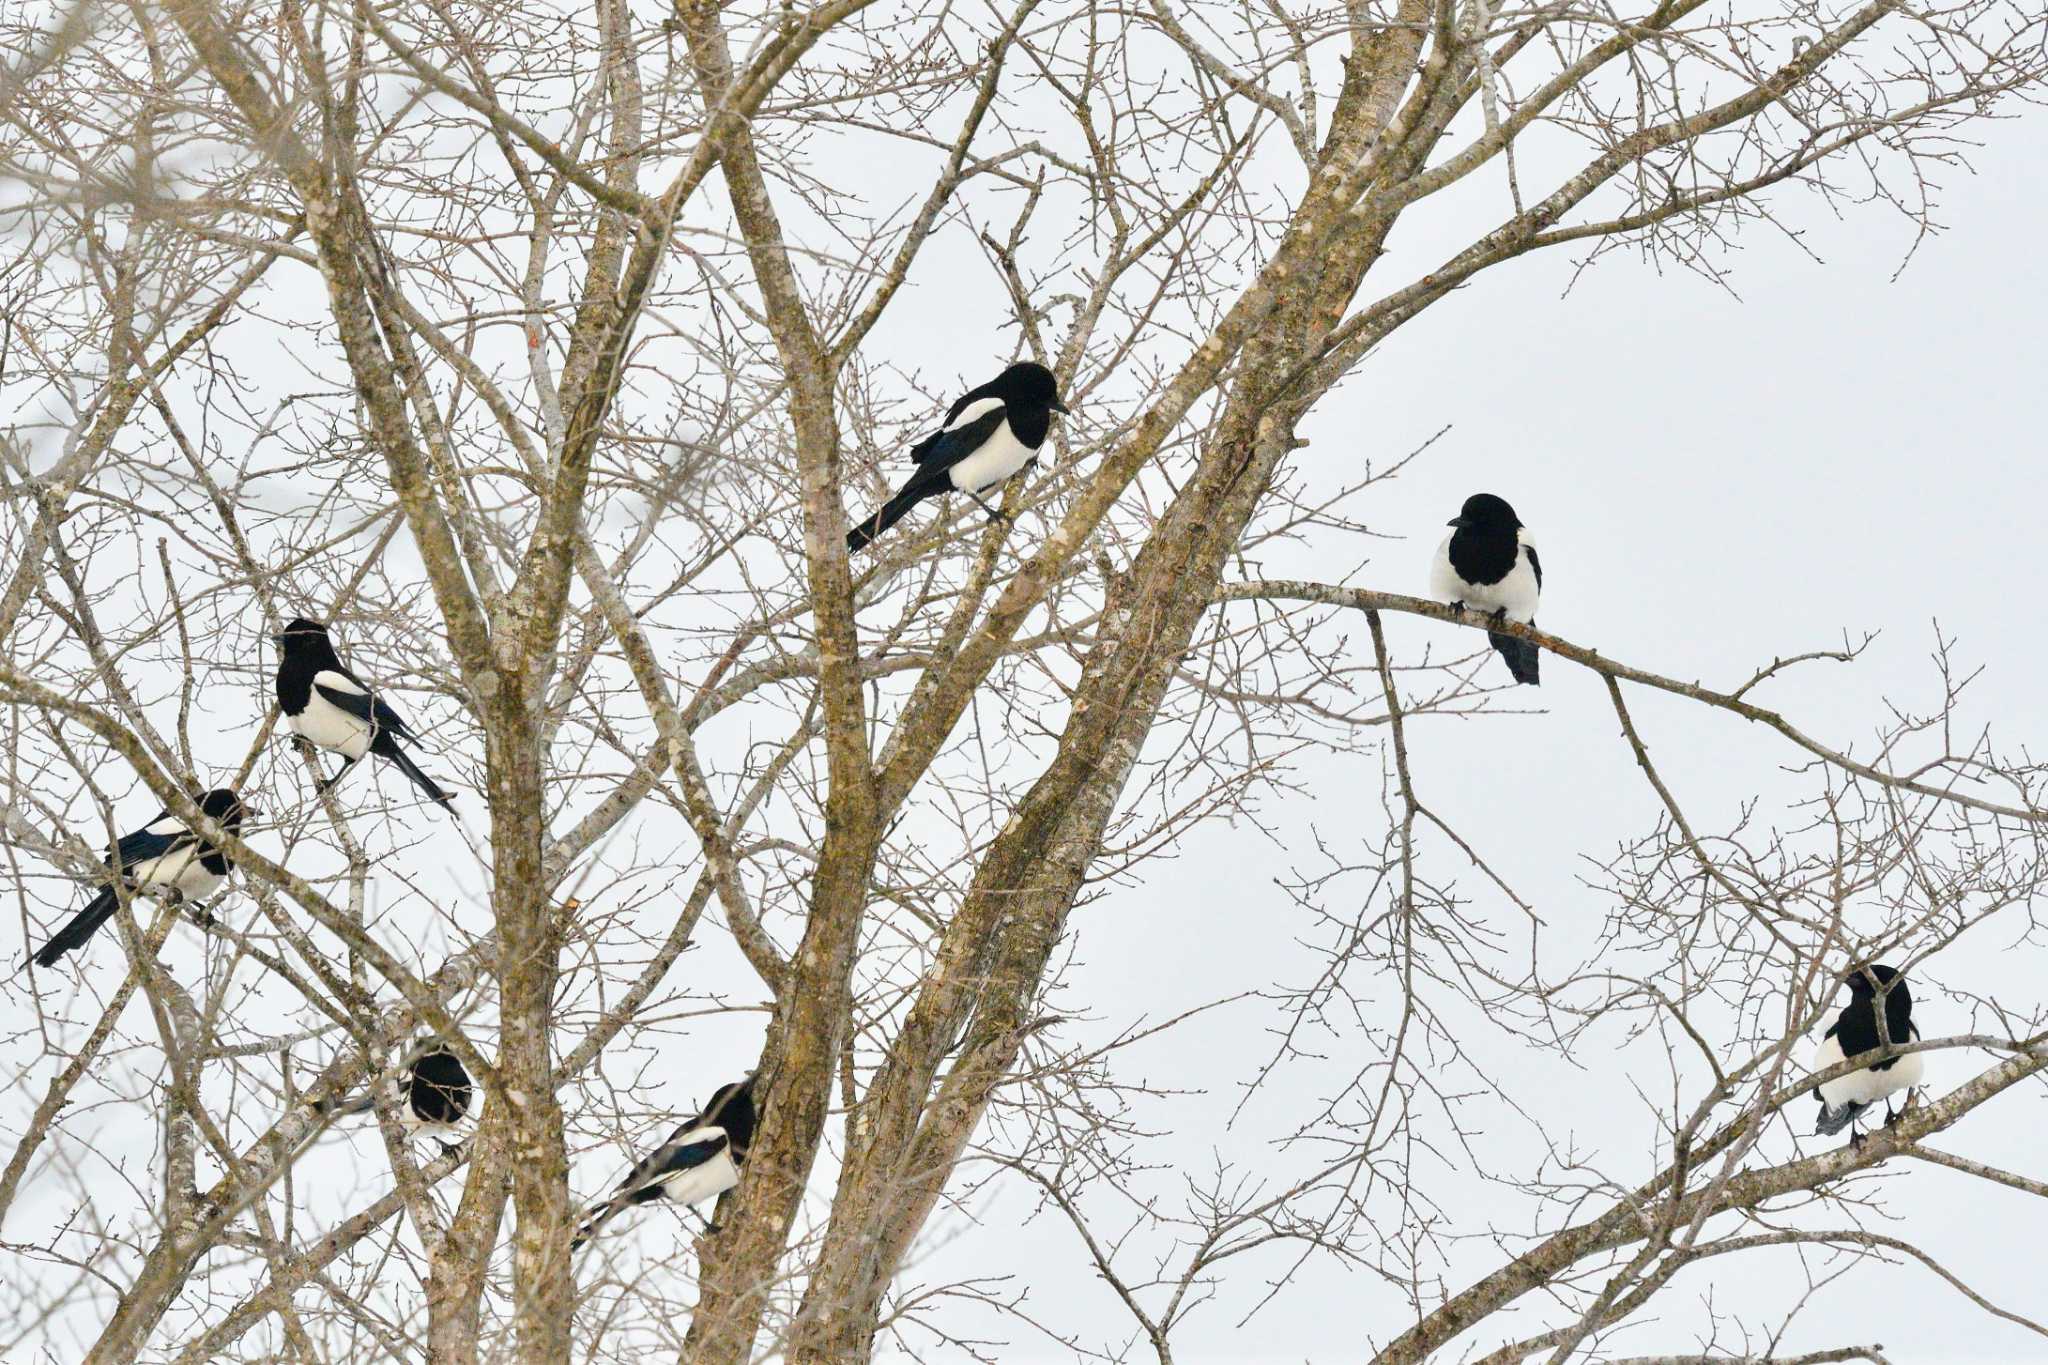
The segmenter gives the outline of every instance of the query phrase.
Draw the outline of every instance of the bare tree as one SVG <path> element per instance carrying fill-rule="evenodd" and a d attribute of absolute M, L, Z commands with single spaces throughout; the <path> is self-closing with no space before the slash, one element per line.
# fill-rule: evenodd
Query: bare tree
<path fill-rule="evenodd" d="M 1378 1361 L 1593 1355 L 1695 1262 L 1789 1245 L 1826 1257 L 1926 1255 L 1855 1218 L 1856 1177 L 1901 1154 L 2039 1195 L 2041 1183 L 1924 1145 L 2048 1065 L 2048 1022 L 1980 1002 L 1977 1027 L 1910 1047 L 1985 1055 L 1979 1070 L 1856 1148 L 1802 1152 L 1778 1118 L 1811 1087 L 1802 1050 L 1843 967 L 1880 956 L 1912 971 L 1993 917 L 2027 934 L 2042 880 L 2042 772 L 1960 729 L 1956 680 L 1864 750 L 1765 703 L 1786 659 L 1721 692 L 1518 626 L 1563 665 L 1596 673 L 1663 819 L 1602 866 L 1600 947 L 1563 968 L 1529 905 L 1432 806 L 1406 744 L 1416 716 L 1496 712 L 1482 634 L 1439 635 L 1467 653 L 1396 658 L 1385 616 L 1483 626 L 1443 606 L 1346 582 L 1264 578 L 1268 550 L 1368 529 L 1372 490 L 1408 458 L 1386 450 L 1334 499 L 1308 494 L 1290 463 L 1304 419 L 1360 359 L 1428 307 L 1527 252 L 1632 247 L 1711 274 L 1717 243 L 1796 193 L 1929 224 L 1928 178 L 2002 98 L 2039 92 L 2045 13 L 2022 4 L 1781 6 L 1744 18 L 1689 0 L 1618 9 L 1562 4 L 919 5 L 402 5 L 163 3 L 6 10 L 6 323 L 5 834 L 23 940 L 38 943 L 143 804 L 198 822 L 197 789 L 235 784 L 268 819 L 230 837 L 240 891 L 209 914 L 124 893 L 111 935 L 78 967 L 9 982 L 12 1344 L 81 1359 L 865 1359 L 885 1337 L 912 1351 L 995 1350 L 947 1335 L 947 1300 L 967 1295 L 1078 1351 L 1074 1331 L 992 1285 L 906 1285 L 936 1211 L 996 1179 L 1030 1190 L 1132 1315 L 1131 1350 L 1171 1360 L 1180 1327 L 1222 1280 L 1324 1260 L 1389 1289 L 1397 1309 L 1360 1329 Z M 1308 851 L 1295 896 L 1327 951 L 1315 980 L 1250 993 L 1279 1042 L 1243 1093 L 1268 1096 L 1321 1035 L 1363 1059 L 1339 1094 L 1290 1136 L 1314 1159 L 1283 1183 L 1190 1173 L 1178 1208 L 1160 1202 L 1112 1046 L 1075 1046 L 1051 1003 L 1076 902 L 1269 791 L 1301 748 L 1347 754 L 1385 807 L 1369 836 Z M 1432 1210 L 1426 1166 L 1470 1141 L 1471 1091 L 1513 1092 L 1458 1040 L 1480 1014 L 1555 1056 L 1640 1035 L 1668 1044 L 1661 1149 L 1629 1169 L 1583 1169 L 1560 1141 L 1534 1143 L 1514 1178 L 1541 1226 L 1470 1283 L 1446 1280 L 1462 1230 Z M 679 1104 L 746 1070 L 756 1029 L 764 1117 L 741 1183 L 681 1265 L 606 1244 L 573 1260 L 571 1172 L 659 1141 Z M 991 524 L 970 504 L 912 520 L 850 563 L 844 532 L 933 413 L 1005 353 L 1051 365 L 1076 411 Z M 404 702 L 460 796 L 454 821 L 363 770 L 336 789 L 279 738 L 266 636 L 296 614 L 331 620 L 356 669 Z M 1799 825 L 1702 829 L 1657 766 L 1629 707 L 1650 692 L 1762 726 L 1809 786 Z M 433 1156 L 404 1140 L 389 1081 L 422 1031 L 446 1038 L 480 1085 L 475 1136 Z M 920 290 L 983 319 L 956 374 L 905 373 L 885 339 Z M 333 1133 L 333 1100 L 374 1091 L 383 1168 Z M 1455 248 L 1387 254 L 1401 223 Z M 1494 889 L 1476 906 L 1452 882 L 1475 867 Z M 1880 1359 L 1873 1342 L 1802 1359 Z"/>

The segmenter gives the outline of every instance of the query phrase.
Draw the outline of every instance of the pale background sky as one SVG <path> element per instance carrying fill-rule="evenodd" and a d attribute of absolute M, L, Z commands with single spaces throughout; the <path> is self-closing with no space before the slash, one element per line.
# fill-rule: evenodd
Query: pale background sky
<path fill-rule="evenodd" d="M 1736 295 L 1621 254 L 1600 263 L 1565 294 L 1572 260 L 1553 254 L 1499 267 L 1402 330 L 1314 413 L 1299 467 L 1331 488 L 1451 427 L 1432 450 L 1364 503 L 1381 543 L 1359 584 L 1421 594 L 1442 524 L 1474 490 L 1506 495 L 1541 540 L 1547 574 L 1542 626 L 1631 663 L 1677 677 L 1731 685 L 1774 656 L 1837 645 L 1843 633 L 1884 632 L 1854 668 L 1819 664 L 1772 688 L 1769 701 L 1826 742 L 1861 743 L 1886 716 L 1883 698 L 1927 701 L 1934 622 L 1956 639 L 1959 660 L 1984 667 L 1964 710 L 2013 745 L 2040 737 L 2048 636 L 2015 625 L 2036 619 L 2045 396 L 2035 322 L 2048 308 L 2039 250 L 2048 120 L 2036 114 L 1981 129 L 1980 175 L 1947 174 L 1935 236 L 1894 282 L 1911 227 L 1877 208 L 1834 219 L 1794 192 L 1778 196 L 1819 261 L 1755 226 L 1721 257 Z M 1310 826 L 1335 844 L 1379 834 L 1378 765 L 1369 758 L 1303 762 L 1300 793 L 1263 798 L 1264 832 L 1215 828 L 1073 916 L 1064 1038 L 1081 1045 L 1260 984 L 1304 979 L 1318 960 L 1296 941 L 1310 926 L 1274 880 L 1310 866 Z M 1483 846 L 1547 920 L 1546 960 L 1584 950 L 1604 908 L 1580 875 L 1656 815 L 1596 677 L 1549 657 L 1535 715 L 1415 722 L 1410 743 L 1422 795 Z M 1259 1164 L 1289 1110 L 1310 1113 L 1346 1060 L 1286 1069 L 1268 1093 L 1276 1121 L 1221 1126 L 1270 1043 L 1249 1011 L 1226 1008 L 1124 1055 L 1122 1073 L 1180 1095 L 1138 1105 L 1135 1120 L 1166 1135 L 1145 1156 L 1197 1176 L 1217 1161 Z M 1032 1310 L 1105 1349 L 1130 1337 L 1129 1320 L 1056 1215 L 1020 1223 L 1034 1199 L 1016 1182 L 939 1221 L 909 1282 L 1007 1275 Z M 1404 1326 L 1392 1294 L 1367 1276 L 1312 1262 L 1295 1289 L 1243 1321 L 1285 1258 L 1248 1260 L 1175 1341 L 1178 1359 L 1349 1360 Z M 1922 1268 L 1865 1265 L 1819 1295 L 1782 1345 L 1786 1352 L 1883 1341 L 1893 1362 L 2048 1359 L 2048 1341 L 1978 1312 Z M 1881 1211 L 1997 1304 L 2040 1311 L 2039 1209 L 1947 1171 L 1901 1163 L 1877 1183 Z M 1578 1056 L 1572 1069 L 1475 1037 L 1525 1107 L 1630 1178 L 1650 1173 L 1654 1116 L 1629 1087 L 1664 1080 L 1638 1058 Z M 1752 793 L 1779 801 L 1806 788 L 1776 771 L 1794 751 L 1724 715 L 1630 694 L 1646 739 L 1697 821 L 1715 826 Z M 1693 1349 L 1702 1303 L 1767 1332 L 1785 1308 L 1784 1262 L 1754 1255 L 1682 1274 L 1655 1321 L 1615 1343 L 1641 1354 Z M 2040 949 L 1983 934 L 1951 949 L 1915 988 L 1925 1033 L 1962 1032 L 1940 986 L 2040 994 Z M 1937 1145 L 2041 1176 L 2038 1085 L 2010 1091 Z M 668 1059 L 674 1107 L 683 1112 L 752 1060 L 758 1015 L 705 1023 L 700 1053 Z M 1529 1229 L 1478 1180 L 1433 1167 L 1425 1183 L 1465 1231 Z M 905 345 L 902 368 L 975 382 L 957 333 L 940 327 Z M 1352 539 L 1267 557 L 1266 572 L 1325 578 L 1360 554 Z M 998 1357 L 1064 1359 L 1015 1324 L 962 1310 L 962 1334 L 1007 1340 Z M 1396 655 L 1411 657 L 1449 632 L 1435 623 L 1395 617 L 1386 624 Z M 588 1194 L 615 1178 L 624 1154 L 597 1150 L 576 1157 L 575 1187 Z M 30 1188 L 5 1233 L 23 1239 L 62 1198 L 56 1188 Z M 657 1211 L 636 1232 L 650 1250 L 686 1243 L 680 1223 Z M 1480 918 L 1516 919 L 1476 877 L 1459 878 Z M 1475 1241 L 1452 1288 L 1499 1264 L 1496 1250 Z M 372 1138 L 333 1143 L 333 1159 L 380 1163 Z M 1413 230 L 1393 240 L 1397 258 L 1444 255 Z M 1478 1139 L 1512 1157 L 1527 1137 L 1506 1124 Z M 696 974 L 732 968 L 731 952 L 715 944 L 690 962 Z M 1960 1059 L 1929 1062 L 1937 1092 L 1969 1074 Z M 1175 1205 L 1182 1176 L 1163 1169 L 1149 1188 Z M 129 1131 L 131 1164 L 147 1160 L 152 1135 Z M 34 1101 L 20 1086 L 6 1097 L 10 1119 Z M 1105 1204 L 1103 1228 L 1119 1232 L 1128 1216 Z"/>
<path fill-rule="evenodd" d="M 1772 690 L 1770 703 L 1822 740 L 1864 744 L 1887 717 L 1882 698 L 1922 705 L 1938 695 L 1930 656 L 1937 620 L 1962 667 L 1984 666 L 1962 710 L 2012 747 L 2040 742 L 2048 635 L 2014 628 L 2043 612 L 2030 586 L 2041 543 L 2048 399 L 2036 334 L 2048 297 L 2039 248 L 2043 188 L 2026 169 L 2048 155 L 2048 118 L 2034 112 L 1987 129 L 1976 175 L 1946 176 L 1937 235 L 1894 282 L 1911 228 L 1879 208 L 1833 218 L 1782 195 L 1817 262 L 1768 229 L 1750 229 L 1722 259 L 1738 296 L 1618 254 L 1571 282 L 1572 261 L 1556 255 L 1503 266 L 1400 330 L 1306 423 L 1302 466 L 1328 487 L 1452 424 L 1447 436 L 1370 502 L 1373 528 L 1411 536 L 1377 552 L 1361 584 L 1426 596 L 1428 557 L 1464 495 L 1484 489 L 1507 497 L 1540 540 L 1546 575 L 1541 625 L 1576 642 L 1664 675 L 1732 688 L 1768 660 L 1883 631 L 1854 667 L 1817 663 Z M 1540 716 L 1416 722 L 1410 744 L 1420 794 L 1483 847 L 1549 922 L 1547 949 L 1569 962 L 1574 921 L 1593 929 L 1603 905 L 1577 881 L 1583 865 L 1648 827 L 1657 811 L 1596 676 L 1546 657 Z M 1304 921 L 1271 882 L 1291 856 L 1249 829 L 1192 841 L 1139 892 L 1120 891 L 1075 915 L 1079 963 L 1068 998 L 1095 1001 L 1102 1039 L 1141 1014 L 1158 1018 L 1268 979 L 1303 980 L 1314 960 L 1291 943 Z M 2048 1340 L 1979 1312 L 1925 1269 L 1871 1264 L 1821 1292 L 1781 1346 L 1786 1353 L 1881 1341 L 1894 1362 L 2048 1359 Z M 2040 1318 L 2039 1207 L 1953 1172 L 1897 1162 L 1880 1191 L 1884 1214 L 1995 1304 Z M 1282 1300 L 1239 1328 L 1263 1284 L 1243 1284 L 1195 1321 L 1177 1358 L 1345 1360 L 1404 1325 L 1369 1278 L 1325 1270 L 1316 1293 Z M 1732 717 L 1630 691 L 1630 705 L 1653 755 L 1699 825 L 1718 827 L 1748 794 L 1804 791 L 1774 771 L 1797 754 Z M 1201 1166 L 1213 1148 L 1248 1163 L 1261 1157 L 1257 1138 L 1213 1131 L 1237 1099 L 1215 1076 L 1242 1077 L 1267 1046 L 1237 1030 L 1228 1011 L 1196 1020 L 1125 1066 L 1151 1083 L 1212 1093 L 1140 1111 Z M 1515 1097 L 1615 1161 L 1602 1169 L 1647 1176 L 1654 1123 L 1606 1058 L 1579 1056 L 1577 1074 L 1548 1067 Z M 1660 1303 L 1659 1322 L 1609 1343 L 1631 1355 L 1694 1350 L 1701 1301 L 1771 1331 L 1787 1261 L 1767 1252 L 1685 1271 Z M 1031 1247 L 1040 1299 L 1093 1301 L 1109 1338 L 1126 1322 L 1109 1289 L 1074 1267 L 1075 1239 L 1062 1220 L 1042 1216 L 1020 1238 L 995 1214 L 949 1252 L 992 1274 Z M 1915 995 L 1923 1034 L 1965 1031 L 1938 982 L 2040 995 L 2042 949 L 1986 934 L 1947 951 Z M 1308 797 L 1265 803 L 1263 817 L 1287 834 L 1378 831 L 1377 766 L 1315 768 Z M 2041 1177 L 2042 1092 L 2034 1084 L 2011 1092 L 1932 1144 Z M 1392 616 L 1386 626 L 1397 658 L 1444 631 L 1435 623 Z M 1266 572 L 1312 576 L 1356 553 L 1350 542 Z M 1949 1053 L 1928 1064 L 1938 1094 L 1980 1068 Z M 1483 915 L 1517 918 L 1476 876 L 1458 878 Z M 1481 1244 L 1457 1289 L 1500 1262 Z M 1475 1185 L 1464 1213 L 1486 1221 L 1490 1198 Z M 1663 1073 L 1636 1071 L 1653 1096 Z"/>

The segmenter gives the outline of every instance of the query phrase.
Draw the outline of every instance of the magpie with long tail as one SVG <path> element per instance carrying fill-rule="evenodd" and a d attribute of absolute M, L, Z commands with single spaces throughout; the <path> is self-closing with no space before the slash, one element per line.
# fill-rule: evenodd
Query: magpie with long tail
<path fill-rule="evenodd" d="M 1542 583 L 1542 570 L 1533 539 L 1506 500 L 1483 492 L 1466 499 L 1458 516 L 1447 524 L 1454 529 L 1439 548 L 1432 568 L 1431 594 L 1459 610 L 1490 612 L 1496 618 L 1533 625 Z M 1533 643 L 1490 630 L 1488 640 L 1502 656 L 1518 684 L 1539 685 L 1539 650 Z"/>
<path fill-rule="evenodd" d="M 118 840 L 105 860 L 109 870 L 133 891 L 165 892 L 176 902 L 197 904 L 216 894 L 233 867 L 230 856 L 167 810 L 144 827 Z M 114 879 L 106 882 L 89 903 L 35 953 L 32 960 L 37 967 L 50 968 L 66 954 L 84 945 L 114 913 L 119 901 Z M 238 835 L 245 817 L 254 814 L 234 790 L 224 788 L 207 791 L 197 799 L 200 810 L 223 829 Z"/>
<path fill-rule="evenodd" d="M 1818 1072 L 1887 1044 L 1896 1046 L 1920 1039 L 1911 1017 L 1911 994 L 1901 973 L 1886 965 L 1871 965 L 1854 968 L 1845 978 L 1852 998 L 1825 1034 L 1815 1052 L 1811 1069 Z M 1890 1058 L 1817 1085 L 1813 1092 L 1821 1107 L 1815 1126 L 1818 1134 L 1831 1135 L 1851 1126 L 1853 1144 L 1862 1140 L 1852 1126 L 1860 1115 L 1880 1100 L 1886 1101 L 1886 1124 L 1896 1120 L 1889 1097 L 1918 1087 L 1925 1076 L 1923 1054 L 1916 1052 Z M 1885 1037 L 1879 1037 L 1880 1010 Z"/>
<path fill-rule="evenodd" d="M 339 659 L 325 624 L 298 617 L 275 637 L 283 651 L 276 679 L 276 697 L 291 731 L 317 748 L 343 756 L 343 766 L 319 785 L 322 792 L 332 787 L 357 762 L 370 753 L 394 763 L 426 796 L 453 812 L 453 798 L 421 770 L 401 745 L 417 745 L 418 739 L 402 717 Z"/>
<path fill-rule="evenodd" d="M 620 1212 L 635 1205 L 663 1199 L 686 1207 L 720 1195 L 737 1186 L 758 1117 L 753 1097 L 754 1075 L 750 1073 L 744 1080 L 719 1087 L 701 1113 L 676 1129 L 667 1142 L 633 1168 L 609 1197 L 593 1206 L 572 1242 L 572 1250 L 579 1248 Z"/>
<path fill-rule="evenodd" d="M 1001 516 L 979 496 L 1002 484 L 1036 459 L 1048 435 L 1053 414 L 1069 412 L 1059 397 L 1056 378 L 1046 367 L 1029 361 L 1010 365 L 999 377 L 959 397 L 949 410 L 942 428 L 914 444 L 909 452 L 919 468 L 884 505 L 848 532 L 848 552 L 858 552 L 921 501 L 955 491 L 968 493 L 995 520 Z"/>

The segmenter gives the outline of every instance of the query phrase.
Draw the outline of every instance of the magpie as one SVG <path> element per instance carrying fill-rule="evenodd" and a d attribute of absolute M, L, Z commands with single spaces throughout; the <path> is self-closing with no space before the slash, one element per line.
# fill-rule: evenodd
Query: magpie
<path fill-rule="evenodd" d="M 473 1097 L 473 1085 L 469 1074 L 454 1052 L 439 1039 L 433 1039 L 407 1064 L 399 1121 L 412 1136 L 432 1137 L 447 1145 L 469 1112 Z M 366 1097 L 330 1108 L 328 1112 L 338 1117 L 362 1114 L 374 1108 L 374 1099 Z"/>
<path fill-rule="evenodd" d="M 325 624 L 298 617 L 275 638 L 283 650 L 276 681 L 277 700 L 291 730 L 320 749 L 340 753 L 345 761 L 333 776 L 320 783 L 319 790 L 326 791 L 368 753 L 393 761 L 430 799 L 453 811 L 452 797 L 422 771 L 400 745 L 419 741 L 400 715 L 342 663 L 335 650 Z"/>
<path fill-rule="evenodd" d="M 212 896 L 223 884 L 232 866 L 232 859 L 212 842 L 204 840 L 168 809 L 143 828 L 120 839 L 106 857 L 106 866 L 132 890 L 167 890 L 174 902 L 200 902 Z M 69 952 L 82 946 L 112 915 L 119 901 L 113 880 L 100 887 L 94 898 L 32 956 L 36 967 L 50 968 Z M 254 815 L 234 790 L 213 788 L 197 798 L 201 811 L 224 829 L 238 834 L 245 815 Z"/>
<path fill-rule="evenodd" d="M 690 1206 L 736 1187 L 758 1119 L 753 1097 L 754 1073 L 743 1080 L 720 1087 L 700 1114 L 677 1128 L 666 1143 L 639 1164 L 621 1181 L 614 1194 L 594 1206 L 572 1241 L 572 1250 L 579 1248 L 613 1217 L 632 1205 L 663 1199 Z"/>
<path fill-rule="evenodd" d="M 1884 1040 L 1895 1045 L 1917 1040 L 1921 1036 L 1911 1020 L 1911 995 L 1900 973 L 1887 965 L 1855 967 L 1845 978 L 1853 996 L 1818 1045 L 1811 1068 L 1817 1072 L 1879 1047 Z M 1886 1101 L 1886 1124 L 1895 1120 L 1889 1096 L 1918 1087 L 1925 1073 L 1922 1053 L 1897 1056 L 1819 1084 L 1812 1091 L 1821 1106 L 1815 1129 L 1820 1135 L 1832 1135 L 1853 1124 L 1860 1113 L 1882 1098 Z M 1878 1002 L 1881 997 L 1886 1040 L 1879 1038 Z M 1852 1143 L 1862 1140 L 1852 1129 Z"/>
<path fill-rule="evenodd" d="M 1535 545 L 1510 505 L 1496 495 L 1480 493 L 1466 499 L 1457 517 L 1447 524 L 1454 529 L 1439 548 L 1432 570 L 1432 595 L 1447 601 L 1455 610 L 1490 610 L 1495 618 L 1533 625 L 1543 574 Z M 1517 684 L 1539 685 L 1539 650 L 1534 644 L 1499 632 L 1489 632 L 1489 642 L 1503 656 Z"/>
<path fill-rule="evenodd" d="M 943 428 L 912 445 L 910 452 L 919 469 L 882 507 L 847 533 L 848 553 L 856 552 L 903 517 L 917 502 L 953 491 L 967 492 L 994 520 L 1000 517 L 979 495 L 1003 483 L 1035 459 L 1048 434 L 1052 414 L 1069 412 L 1058 396 L 1056 379 L 1048 369 L 1031 361 L 1011 365 L 995 379 L 961 396 L 949 409 Z"/>

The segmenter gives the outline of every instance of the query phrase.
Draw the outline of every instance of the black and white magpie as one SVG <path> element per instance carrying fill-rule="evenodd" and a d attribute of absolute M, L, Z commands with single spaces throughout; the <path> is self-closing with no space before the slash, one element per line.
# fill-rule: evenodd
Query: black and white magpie
<path fill-rule="evenodd" d="M 165 811 L 145 827 L 120 839 L 107 856 L 106 865 L 132 890 L 166 891 L 177 902 L 201 902 L 216 893 L 232 868 L 232 859 L 214 844 L 203 839 L 171 812 Z M 35 966 L 49 968 L 70 951 L 82 946 L 112 915 L 119 901 L 113 880 L 100 887 L 93 899 L 33 955 Z M 238 834 L 245 815 L 253 815 L 236 792 L 225 788 L 209 790 L 197 799 L 200 810 L 222 828 Z"/>
<path fill-rule="evenodd" d="M 736 1187 L 758 1119 L 753 1097 L 754 1075 L 750 1073 L 744 1080 L 719 1087 L 701 1113 L 676 1129 L 667 1142 L 633 1168 L 611 1196 L 593 1207 L 571 1244 L 577 1249 L 620 1212 L 633 1205 L 663 1199 L 688 1207 Z"/>
<path fill-rule="evenodd" d="M 434 1138 L 446 1145 L 458 1135 L 459 1126 L 469 1112 L 473 1097 L 473 1082 L 460 1060 L 440 1039 L 429 1040 L 406 1067 L 399 1121 L 412 1136 Z M 331 1107 L 329 1112 L 338 1117 L 366 1113 L 375 1106 L 370 1096 Z"/>
<path fill-rule="evenodd" d="M 1069 411 L 1059 399 L 1055 377 L 1046 367 L 1030 362 L 1013 364 L 994 380 L 966 393 L 950 407 L 943 428 L 912 445 L 910 453 L 919 470 L 879 509 L 847 533 L 848 552 L 856 552 L 903 517 L 917 502 L 953 491 L 967 492 L 995 519 L 998 515 L 978 495 L 1003 483 L 1035 459 L 1048 434 L 1053 413 Z"/>
<path fill-rule="evenodd" d="M 1495 495 L 1481 493 L 1466 499 L 1458 516 L 1447 524 L 1455 529 L 1439 548 L 1432 570 L 1432 594 L 1460 610 L 1490 611 L 1495 617 L 1533 625 L 1542 583 L 1542 571 L 1533 540 L 1509 504 Z M 1539 650 L 1534 644 L 1497 632 L 1489 632 L 1489 642 L 1504 657 L 1517 684 L 1539 684 Z"/>
<path fill-rule="evenodd" d="M 455 1135 L 458 1126 L 468 1114 L 473 1097 L 473 1085 L 468 1072 L 454 1052 L 437 1040 L 428 1049 L 415 1058 L 408 1069 L 405 1084 L 406 1111 L 401 1119 L 414 1134 L 446 1141 Z"/>
<path fill-rule="evenodd" d="M 1814 1055 L 1812 1069 L 1817 1072 L 1879 1047 L 1884 1041 L 1896 1045 L 1918 1040 L 1920 1034 L 1911 1019 L 1911 994 L 1901 974 L 1887 965 L 1855 967 L 1845 978 L 1853 997 L 1825 1034 Z M 1813 1092 L 1821 1106 L 1815 1129 L 1820 1135 L 1831 1135 L 1852 1124 L 1861 1113 L 1882 1098 L 1886 1103 L 1886 1123 L 1896 1119 L 1888 1097 L 1918 1087 L 1924 1076 L 1923 1054 L 1917 1052 L 1889 1059 L 1819 1084 Z M 1886 1038 L 1879 1034 L 1879 1002 L 1881 997 Z M 1852 1127 L 1852 1142 L 1861 1140 Z"/>
<path fill-rule="evenodd" d="M 395 763 L 430 799 L 453 811 L 452 797 L 422 771 L 400 745 L 419 742 L 402 717 L 342 663 L 335 650 L 325 624 L 298 617 L 275 638 L 283 648 L 276 680 L 277 699 L 291 731 L 320 749 L 341 754 L 346 760 L 338 771 L 319 785 L 322 792 L 333 786 L 358 760 L 371 753 Z"/>

